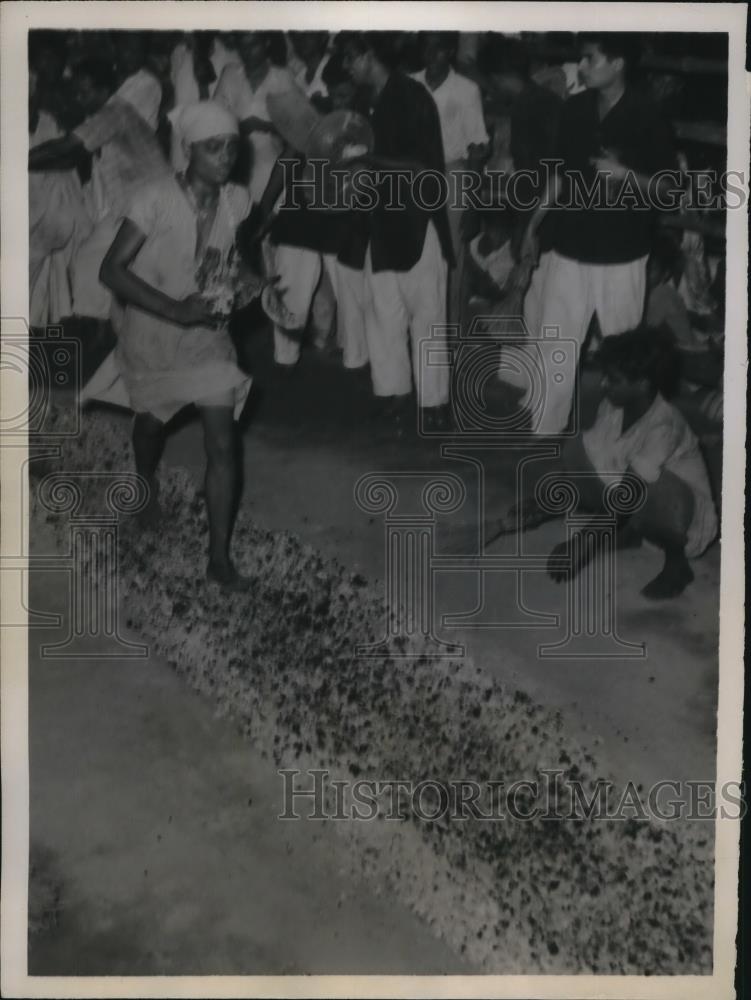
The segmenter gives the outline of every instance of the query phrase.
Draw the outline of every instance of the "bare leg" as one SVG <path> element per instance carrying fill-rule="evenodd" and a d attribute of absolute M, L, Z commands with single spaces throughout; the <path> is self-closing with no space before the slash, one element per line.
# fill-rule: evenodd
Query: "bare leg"
<path fill-rule="evenodd" d="M 653 600 L 669 599 L 679 595 L 695 577 L 685 554 L 687 533 L 693 517 L 694 501 L 690 488 L 676 476 L 669 472 L 663 472 L 655 484 L 650 484 L 645 504 L 635 516 L 639 530 L 644 537 L 660 547 L 664 553 L 664 565 L 660 573 L 642 589 L 642 595 Z"/>
<path fill-rule="evenodd" d="M 209 525 L 209 546 L 207 576 L 230 590 L 245 590 L 245 581 L 239 576 L 230 559 L 229 550 L 238 473 L 235 451 L 233 410 L 231 406 L 199 406 L 204 432 L 204 440 L 207 462 L 205 488 Z"/>
<path fill-rule="evenodd" d="M 149 498 L 146 506 L 139 516 L 139 522 L 143 528 L 147 530 L 155 527 L 162 516 L 158 498 L 158 485 L 156 481 L 156 470 L 162 455 L 165 441 L 165 425 L 150 413 L 142 412 L 135 415 L 132 434 L 136 471 L 147 483 L 149 490 Z"/>
<path fill-rule="evenodd" d="M 685 554 L 686 537 L 693 515 L 693 497 L 689 487 L 676 476 L 664 471 L 658 480 L 647 487 L 647 498 L 642 508 L 620 526 L 617 543 L 619 548 L 638 547 L 643 537 L 659 546 L 664 552 L 664 564 L 660 573 L 642 589 L 641 593 L 650 600 L 670 599 L 679 595 L 695 577 Z M 596 555 L 595 532 L 586 532 L 574 534 L 570 541 L 561 543 L 552 550 L 548 565 L 548 572 L 554 581 L 559 582 L 573 578 Z"/>

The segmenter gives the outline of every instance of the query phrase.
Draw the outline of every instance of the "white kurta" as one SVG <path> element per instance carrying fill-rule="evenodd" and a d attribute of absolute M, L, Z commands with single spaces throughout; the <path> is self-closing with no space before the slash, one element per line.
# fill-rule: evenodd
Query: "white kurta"
<path fill-rule="evenodd" d="M 226 328 L 182 327 L 130 305 L 125 310 L 116 349 L 83 390 L 82 403 L 94 399 L 128 406 L 138 412 L 148 412 L 165 422 L 186 405 L 233 392 L 236 418 L 241 413 L 252 379 L 237 367 L 235 350 Z M 195 261 L 197 233 L 195 213 L 176 179 L 171 176 L 145 186 L 134 197 L 126 215 L 147 237 L 132 265 L 133 272 L 144 281 L 178 301 L 191 294 L 206 291 L 205 274 L 214 286 L 227 279 L 237 225 L 249 212 L 248 192 L 234 184 L 223 187 L 203 261 Z"/>

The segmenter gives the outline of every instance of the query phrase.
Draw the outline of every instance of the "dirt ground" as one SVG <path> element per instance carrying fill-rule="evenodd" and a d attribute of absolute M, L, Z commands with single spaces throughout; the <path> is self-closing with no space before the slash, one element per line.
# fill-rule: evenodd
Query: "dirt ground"
<path fill-rule="evenodd" d="M 429 973 L 470 971 L 416 917 L 372 886 L 351 885 L 337 861 L 338 840 L 312 823 L 280 824 L 280 780 L 272 764 L 253 751 L 159 660 L 59 661 L 38 657 L 39 642 L 54 641 L 54 633 L 36 630 L 30 636 L 31 836 L 54 854 L 63 883 L 63 910 L 58 929 L 34 939 L 29 956 L 30 974 Z M 443 629 L 442 638 L 461 643 L 481 667 L 561 713 L 568 728 L 597 745 L 603 772 L 618 781 L 650 784 L 658 780 L 710 779 L 714 776 L 720 547 L 716 545 L 695 565 L 696 581 L 677 601 L 653 606 L 638 591 L 660 569 L 660 554 L 648 548 L 618 554 L 616 589 L 620 638 L 647 646 L 643 659 L 540 659 L 537 646 L 562 638 L 563 628 Z M 384 525 L 381 517 L 363 512 L 353 500 L 354 485 L 364 473 L 397 470 L 413 474 L 452 471 L 468 486 L 466 504 L 437 523 L 438 552 L 471 552 L 472 527 L 477 518 L 478 485 L 471 464 L 441 457 L 438 443 L 410 435 L 398 442 L 372 421 L 368 379 L 342 370 L 334 357 L 308 352 L 293 375 L 280 375 L 270 364 L 267 339 L 257 335 L 249 342 L 245 359 L 256 377 L 254 405 L 243 434 L 244 502 L 264 528 L 288 530 L 371 580 L 384 577 Z M 486 510 L 498 513 L 513 500 L 514 452 L 500 449 L 484 453 Z M 439 613 L 470 612 L 478 600 L 476 575 L 464 569 L 440 574 L 435 595 Z M 203 475 L 200 427 L 188 416 L 170 437 L 164 460 Z M 564 615 L 567 592 L 540 573 L 529 573 L 522 583 L 521 602 L 540 614 Z M 484 602 L 489 614 L 520 606 L 515 575 L 506 573 L 489 575 Z M 63 575 L 49 572 L 32 580 L 33 607 L 51 611 L 64 599 Z M 559 521 L 529 535 L 529 552 L 543 555 L 565 534 Z M 491 546 L 493 555 L 511 550 L 508 538 Z"/>

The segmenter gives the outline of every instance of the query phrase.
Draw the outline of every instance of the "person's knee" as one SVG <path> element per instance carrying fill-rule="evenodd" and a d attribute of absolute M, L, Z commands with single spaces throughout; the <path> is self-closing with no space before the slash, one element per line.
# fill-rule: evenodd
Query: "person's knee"
<path fill-rule="evenodd" d="M 564 476 L 571 477 L 571 483 L 575 488 L 579 503 L 584 509 L 597 510 L 602 506 L 603 488 L 603 482 L 592 465 L 583 444 L 581 435 L 566 441 L 561 457 L 561 465 Z"/>
<path fill-rule="evenodd" d="M 231 434 L 216 434 L 206 437 L 206 451 L 207 459 L 210 465 L 219 465 L 226 466 L 234 463 L 235 453 L 234 445 Z"/>
<path fill-rule="evenodd" d="M 694 508 L 694 500 L 690 487 L 673 473 L 664 469 L 656 482 L 648 484 L 646 500 L 641 508 L 634 516 L 633 521 L 645 538 L 657 543 L 684 544 L 693 518 Z"/>
<path fill-rule="evenodd" d="M 234 462 L 235 454 L 234 426 L 231 408 L 216 408 L 212 411 L 203 411 L 204 435 L 204 441 L 207 459 L 210 464 L 226 464 Z"/>

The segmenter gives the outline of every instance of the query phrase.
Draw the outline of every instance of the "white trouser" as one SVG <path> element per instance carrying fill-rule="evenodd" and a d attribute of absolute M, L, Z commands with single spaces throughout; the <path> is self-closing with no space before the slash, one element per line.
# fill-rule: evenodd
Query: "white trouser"
<path fill-rule="evenodd" d="M 500 378 L 526 389 L 523 405 L 533 408 L 532 427 L 536 434 L 553 435 L 563 432 L 567 424 L 573 396 L 579 356 L 593 315 L 597 316 L 600 331 L 603 337 L 624 332 L 637 326 L 642 320 L 646 287 L 646 256 L 627 263 L 602 265 L 582 263 L 552 251 L 542 255 L 524 302 L 524 317 L 533 350 L 526 352 L 515 348 L 502 350 Z"/>
<path fill-rule="evenodd" d="M 299 359 L 302 338 L 310 310 L 312 299 L 321 279 L 321 256 L 313 250 L 281 244 L 273 247 L 274 263 L 274 272 L 279 278 L 278 288 L 283 297 L 284 305 L 294 318 L 287 329 L 274 324 L 274 357 L 277 364 L 294 365 Z"/>
<path fill-rule="evenodd" d="M 366 334 L 375 396 L 407 395 L 411 390 L 414 370 L 419 406 L 435 406 L 447 403 L 449 396 L 449 370 L 447 364 L 421 363 L 420 342 L 429 340 L 437 347 L 445 337 L 447 265 L 443 256 L 435 227 L 429 223 L 421 257 L 411 270 L 404 272 L 385 271 L 373 272 L 369 247 L 365 264 L 365 300 Z"/>
<path fill-rule="evenodd" d="M 336 304 L 338 341 L 343 350 L 343 363 L 346 368 L 357 368 L 367 363 L 368 355 L 365 336 L 363 272 L 343 265 L 331 254 L 321 255 L 313 250 L 281 244 L 274 248 L 274 271 L 280 276 L 279 287 L 284 293 L 284 304 L 295 318 L 293 327 L 285 328 L 274 325 L 275 360 L 281 364 L 295 364 L 299 358 L 303 332 L 312 306 L 314 322 L 319 333 L 326 335 L 328 322 L 330 328 L 333 304 L 325 295 L 331 288 Z M 329 282 L 322 281 L 322 260 Z"/>
<path fill-rule="evenodd" d="M 354 269 L 343 264 L 333 255 L 328 254 L 323 257 L 325 267 L 330 278 L 336 303 L 337 315 L 337 341 L 343 352 L 343 364 L 345 368 L 352 369 L 359 368 L 368 363 L 368 353 L 365 324 L 365 304 L 364 273 L 362 269 Z"/>

